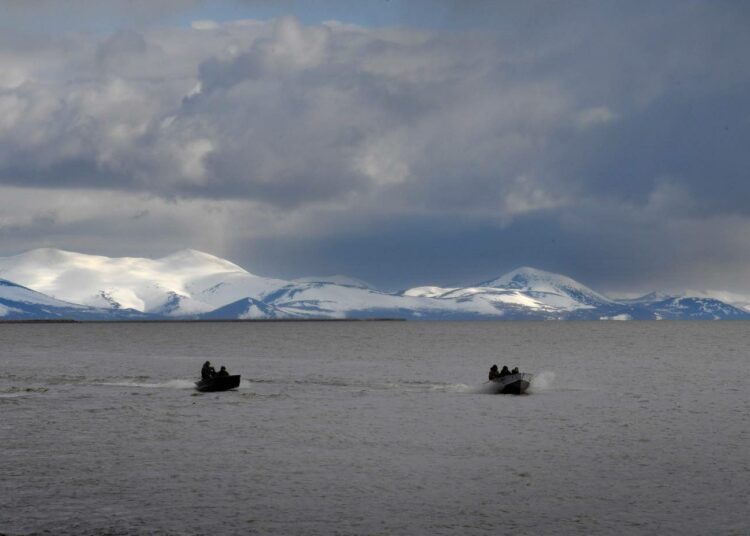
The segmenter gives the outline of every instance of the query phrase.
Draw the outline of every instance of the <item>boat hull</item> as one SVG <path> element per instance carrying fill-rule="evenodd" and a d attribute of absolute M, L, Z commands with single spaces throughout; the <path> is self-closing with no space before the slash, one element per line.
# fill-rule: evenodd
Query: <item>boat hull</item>
<path fill-rule="evenodd" d="M 231 376 L 218 376 L 205 380 L 195 382 L 197 390 L 201 392 L 208 392 L 225 391 L 239 387 L 240 383 L 240 375 L 233 375 Z"/>
<path fill-rule="evenodd" d="M 529 387 L 533 376 L 531 374 L 523 373 L 517 373 L 495 379 L 490 381 L 491 389 L 494 394 L 523 394 Z"/>

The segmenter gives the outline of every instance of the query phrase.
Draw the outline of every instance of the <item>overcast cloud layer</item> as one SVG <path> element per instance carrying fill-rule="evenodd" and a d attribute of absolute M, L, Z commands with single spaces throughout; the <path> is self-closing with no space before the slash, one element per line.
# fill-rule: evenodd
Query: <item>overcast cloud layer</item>
<path fill-rule="evenodd" d="M 166 16 L 193 4 L 180 2 L 144 3 L 121 29 L 39 31 L 24 3 L 9 2 L 18 25 L 0 32 L 0 256 L 46 245 L 105 255 L 158 256 L 187 246 L 224 256 L 258 274 L 285 277 L 343 272 L 387 288 L 480 281 L 524 264 L 564 273 L 603 291 L 622 292 L 694 288 L 750 293 L 750 60 L 750 12 L 742 2 L 473 3 L 473 13 L 453 2 L 417 3 L 426 10 L 433 6 L 455 18 L 455 27 L 411 24 L 383 27 L 336 19 L 335 1 L 320 22 L 303 24 L 288 2 L 288 15 L 269 20 L 196 21 L 189 27 L 171 24 Z M 107 4 L 109 17 L 125 20 L 122 4 Z M 71 4 L 86 15 L 87 1 Z"/>

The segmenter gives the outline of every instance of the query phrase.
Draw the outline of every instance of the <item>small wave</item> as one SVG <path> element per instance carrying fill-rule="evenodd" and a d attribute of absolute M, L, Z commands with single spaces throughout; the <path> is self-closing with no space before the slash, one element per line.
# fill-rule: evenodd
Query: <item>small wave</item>
<path fill-rule="evenodd" d="M 471 386 L 467 385 L 465 390 L 461 392 L 471 394 L 496 394 L 496 386 L 491 382 L 487 381 L 480 384 Z"/>
<path fill-rule="evenodd" d="M 99 382 L 95 384 L 98 385 L 124 387 L 131 387 L 155 389 L 165 388 L 168 389 L 190 389 L 195 388 L 195 382 L 191 380 L 175 379 L 166 381 L 156 383 L 128 380 L 130 381 L 108 382 Z"/>
<path fill-rule="evenodd" d="M 383 381 L 366 381 L 354 379 L 346 379 L 334 378 L 336 379 L 314 380 L 304 380 L 296 381 L 293 383 L 318 385 L 334 387 L 342 387 L 358 389 L 365 391 L 382 390 L 386 391 L 390 390 L 416 392 L 435 392 L 460 393 L 473 392 L 474 387 L 460 383 L 453 383 L 437 382 L 426 380 L 405 380 Z"/>
<path fill-rule="evenodd" d="M 269 378 L 263 379 L 243 379 L 243 384 L 287 384 L 356 389 L 362 392 L 373 391 L 386 391 L 390 390 L 416 392 L 474 393 L 483 393 L 483 385 L 469 385 L 461 383 L 450 383 L 425 380 L 410 380 L 402 379 L 390 381 L 369 381 L 360 379 L 333 377 L 326 378 L 316 377 L 318 378 L 292 379 Z"/>
<path fill-rule="evenodd" d="M 292 383 L 300 385 L 306 384 L 333 387 L 340 387 L 359 386 L 363 385 L 363 382 L 355 380 L 350 380 L 339 378 L 316 378 L 312 379 L 298 379 L 292 380 Z"/>
<path fill-rule="evenodd" d="M 401 383 L 405 385 L 410 385 L 421 386 L 425 385 L 429 386 L 438 385 L 445 385 L 447 384 L 436 382 L 438 383 L 426 380 L 403 380 Z"/>
<path fill-rule="evenodd" d="M 90 379 L 85 376 L 81 375 L 77 375 L 73 376 L 69 375 L 63 375 L 50 378 L 46 381 L 51 385 L 81 384 L 89 383 Z"/>
<path fill-rule="evenodd" d="M 276 399 L 289 398 L 289 395 L 284 393 L 260 393 L 238 390 L 238 400 L 242 400 L 246 401 L 251 400 Z"/>
<path fill-rule="evenodd" d="M 446 392 L 453 393 L 470 393 L 474 392 L 474 386 L 458 383 L 460 384 L 432 384 L 430 388 L 431 390 L 436 391 Z"/>
<path fill-rule="evenodd" d="M 0 397 L 5 398 L 13 398 L 25 396 L 32 394 L 46 393 L 49 389 L 45 387 L 11 387 L 9 388 L 0 389 Z"/>

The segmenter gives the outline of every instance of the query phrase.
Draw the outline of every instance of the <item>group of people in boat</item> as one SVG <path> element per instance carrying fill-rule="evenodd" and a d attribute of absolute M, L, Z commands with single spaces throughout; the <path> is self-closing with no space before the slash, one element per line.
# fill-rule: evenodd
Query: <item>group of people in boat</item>
<path fill-rule="evenodd" d="M 519 373 L 518 367 L 516 367 L 511 370 L 509 370 L 507 366 L 503 366 L 501 370 L 498 370 L 498 366 L 495 364 L 490 368 L 489 375 L 489 379 L 490 381 L 510 375 Z"/>
<path fill-rule="evenodd" d="M 217 373 L 216 371 L 209 361 L 206 361 L 202 367 L 201 372 L 201 376 L 202 380 L 207 380 L 212 378 L 217 377 L 229 376 L 229 372 L 227 371 L 225 366 L 221 366 L 219 371 Z"/>

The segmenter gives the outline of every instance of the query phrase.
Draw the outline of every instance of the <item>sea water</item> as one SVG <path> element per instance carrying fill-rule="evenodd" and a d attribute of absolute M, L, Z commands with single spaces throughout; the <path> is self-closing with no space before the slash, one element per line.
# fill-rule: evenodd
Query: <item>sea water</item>
<path fill-rule="evenodd" d="M 351 535 L 490 534 L 748 534 L 750 530 L 750 322 L 477 322 L 455 323 L 379 322 L 104 324 L 0 325 L 0 534 L 110 535 L 191 534 Z M 529 394 L 521 396 L 484 394 L 487 372 L 494 363 L 536 374 Z M 198 394 L 192 387 L 205 359 L 243 377 L 238 391 Z"/>

